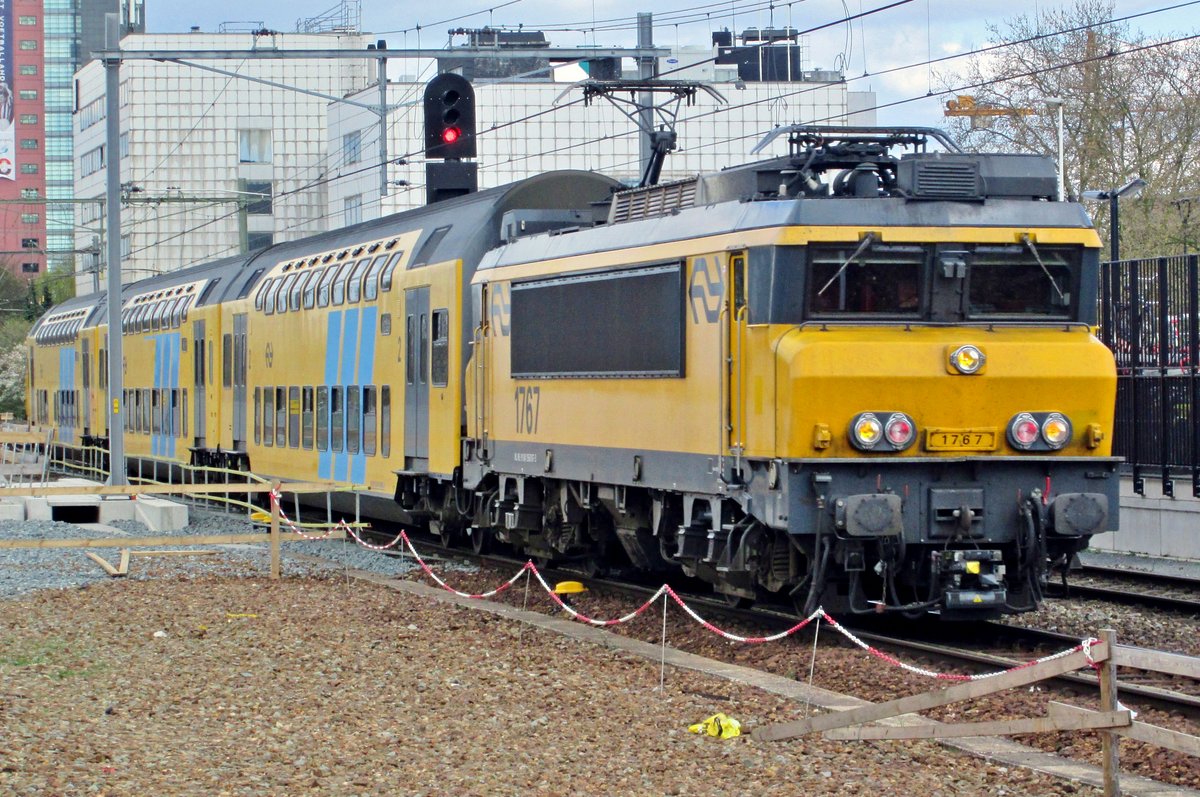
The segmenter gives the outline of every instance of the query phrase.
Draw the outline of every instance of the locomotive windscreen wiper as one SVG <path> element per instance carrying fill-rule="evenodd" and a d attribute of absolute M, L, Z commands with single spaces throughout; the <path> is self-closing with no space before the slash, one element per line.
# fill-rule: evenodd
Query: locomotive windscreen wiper
<path fill-rule="evenodd" d="M 1053 287 L 1061 304 L 1065 306 L 1068 302 L 1066 297 L 1054 278 L 1049 269 L 1043 261 L 1031 237 L 1027 234 L 1022 234 L 1021 239 L 1031 252 Z"/>
<path fill-rule="evenodd" d="M 874 243 L 875 239 L 875 233 L 869 231 L 864 237 L 854 252 L 843 262 L 839 268 L 825 284 L 818 290 L 817 295 L 820 296 L 841 276 L 848 266 Z"/>

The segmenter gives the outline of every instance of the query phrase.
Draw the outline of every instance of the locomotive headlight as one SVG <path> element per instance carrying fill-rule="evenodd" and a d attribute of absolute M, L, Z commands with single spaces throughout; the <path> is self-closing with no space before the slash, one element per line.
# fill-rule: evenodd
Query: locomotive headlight
<path fill-rule="evenodd" d="M 852 437 L 857 447 L 868 450 L 874 448 L 883 436 L 883 426 L 874 413 L 867 412 L 860 415 L 854 422 L 852 426 Z"/>
<path fill-rule="evenodd" d="M 977 346 L 967 344 L 958 347 L 949 354 L 950 363 L 960 374 L 971 375 L 980 371 L 986 360 L 986 356 Z"/>
<path fill-rule="evenodd" d="M 911 419 L 903 413 L 893 413 L 885 425 L 885 435 L 889 443 L 897 450 L 901 450 L 909 446 L 915 438 L 915 425 Z"/>
<path fill-rule="evenodd" d="M 1060 413 L 1050 413 L 1042 423 L 1041 432 L 1042 438 L 1051 449 L 1060 449 L 1070 440 L 1072 428 L 1068 419 Z"/>
<path fill-rule="evenodd" d="M 1020 413 L 1011 420 L 1009 427 L 1009 437 L 1014 446 L 1023 449 L 1028 449 L 1037 441 L 1040 431 L 1038 424 L 1030 413 Z"/>

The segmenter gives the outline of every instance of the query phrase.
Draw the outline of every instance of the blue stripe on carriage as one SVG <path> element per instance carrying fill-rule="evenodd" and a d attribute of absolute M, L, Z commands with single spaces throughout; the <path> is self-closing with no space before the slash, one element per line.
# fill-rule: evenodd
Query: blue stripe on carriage
<path fill-rule="evenodd" d="M 338 371 L 338 355 L 340 351 L 340 344 L 342 325 L 342 311 L 333 311 L 328 316 L 326 340 L 324 384 L 328 392 L 328 388 L 336 383 Z M 332 432 L 330 431 L 325 450 L 319 452 L 318 469 L 318 477 L 322 479 L 331 479 L 333 462 L 332 445 Z M 325 410 L 324 427 L 330 430 L 329 403 L 327 399 Z"/>

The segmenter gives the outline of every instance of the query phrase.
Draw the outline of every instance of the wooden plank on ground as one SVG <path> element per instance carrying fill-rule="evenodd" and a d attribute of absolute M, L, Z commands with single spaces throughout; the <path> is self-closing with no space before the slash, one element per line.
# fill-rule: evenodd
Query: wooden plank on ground
<path fill-rule="evenodd" d="M 1200 680 L 1200 658 L 1122 645 L 1115 645 L 1113 658 L 1116 665 L 1182 676 Z"/>
<path fill-rule="evenodd" d="M 116 486 L 100 485 L 17 487 L 0 488 L 0 497 L 40 497 L 70 495 L 178 495 L 240 493 L 266 493 L 272 489 L 271 484 L 253 483 L 214 483 L 189 484 L 151 484 Z M 302 494 L 336 492 L 350 487 L 329 482 L 300 482 L 284 484 L 281 488 L 284 493 L 298 493 Z"/>
<path fill-rule="evenodd" d="M 124 575 L 128 573 L 130 561 L 130 552 L 127 548 L 121 550 L 118 568 L 120 574 Z"/>
<path fill-rule="evenodd" d="M 107 574 L 113 577 L 121 576 L 125 574 L 115 567 L 102 557 L 93 552 L 89 551 L 85 554 L 102 567 Z"/>
<path fill-rule="evenodd" d="M 171 545 L 208 545 L 270 542 L 271 535 L 266 532 L 252 533 L 215 535 L 165 535 L 141 537 L 123 537 L 23 540 L 0 540 L 0 549 L 112 548 L 127 547 L 149 547 Z M 300 541 L 313 538 L 313 534 L 305 536 L 294 532 L 280 532 L 280 541 Z M 322 531 L 320 539 L 340 540 L 345 538 L 345 532 L 336 528 L 327 538 Z"/>
<path fill-rule="evenodd" d="M 823 737 L 833 740 L 879 740 L 953 738 L 980 736 L 997 736 L 1045 732 L 1105 729 L 1129 726 L 1132 720 L 1130 711 L 1096 712 L 1089 716 L 1053 716 L 982 722 L 908 726 L 862 726 L 854 728 L 843 728 L 826 731 Z"/>
<path fill-rule="evenodd" d="M 1089 666 L 1092 661 L 1101 662 L 1108 658 L 1108 648 L 1102 642 L 1092 645 L 1090 661 L 1083 651 L 1077 651 L 1061 657 L 983 679 L 964 683 L 934 692 L 930 692 L 841 712 L 819 715 L 805 719 L 767 725 L 755 729 L 752 736 L 759 741 L 781 740 L 809 733 L 871 722 L 894 716 L 917 712 L 965 700 L 979 697 L 1042 680 Z"/>
<path fill-rule="evenodd" d="M 1140 722 L 1134 721 L 1126 728 L 1119 727 L 1114 730 L 1122 736 L 1190 755 L 1200 757 L 1200 737 Z M 1056 702 L 1050 702 L 1050 714 L 1068 716 L 1100 713 L 1093 710 Z"/>

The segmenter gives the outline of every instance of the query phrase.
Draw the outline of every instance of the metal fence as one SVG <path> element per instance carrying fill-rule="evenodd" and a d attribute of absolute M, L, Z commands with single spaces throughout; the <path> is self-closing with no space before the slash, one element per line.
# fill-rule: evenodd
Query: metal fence
<path fill-rule="evenodd" d="M 1200 298 L 1196 254 L 1103 263 L 1101 275 L 1100 338 L 1115 352 L 1118 377 L 1114 454 L 1124 457 L 1126 470 L 1132 474 L 1135 492 L 1144 496 L 1146 477 L 1160 477 L 1164 496 L 1174 496 L 1174 480 L 1191 476 L 1193 495 L 1200 497 L 1200 331 L 1197 326 Z"/>

